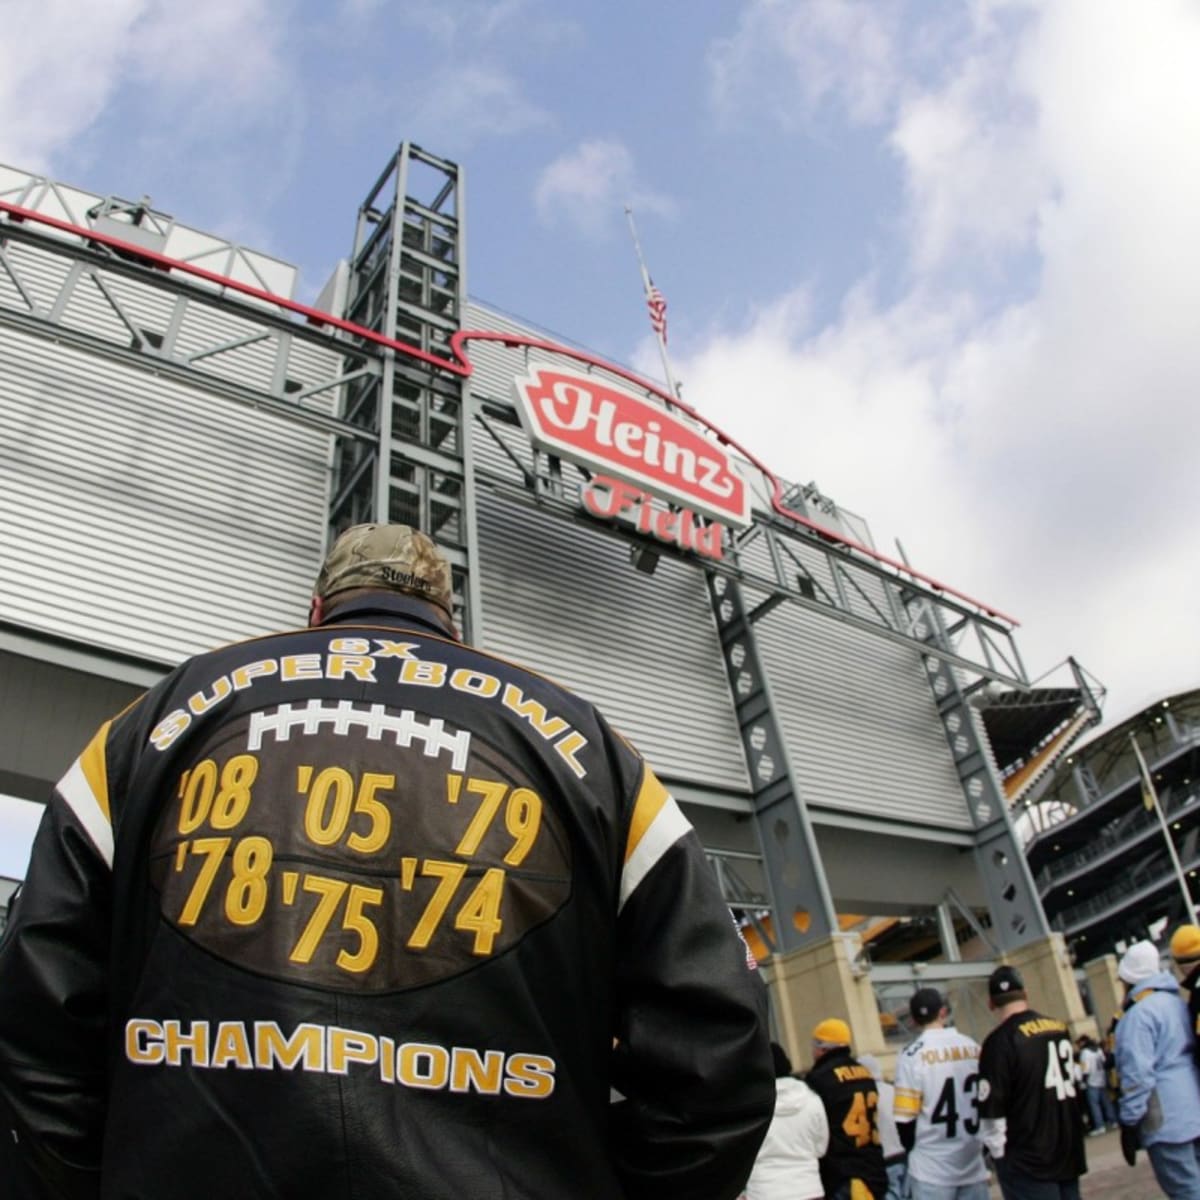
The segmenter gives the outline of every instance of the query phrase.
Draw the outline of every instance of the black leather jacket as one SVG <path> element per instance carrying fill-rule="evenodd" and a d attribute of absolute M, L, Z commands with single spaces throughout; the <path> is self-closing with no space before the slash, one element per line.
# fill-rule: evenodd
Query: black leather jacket
<path fill-rule="evenodd" d="M 0 949 L 0 1115 L 14 1168 L 42 1181 L 31 1194 L 128 1197 L 419 1197 L 423 1200 L 735 1197 L 749 1172 L 775 1102 L 763 990 L 690 826 L 650 769 L 590 705 L 529 671 L 450 640 L 404 597 L 377 594 L 352 603 L 325 626 L 243 642 L 190 660 L 100 731 L 57 787 L 33 849 L 29 873 Z"/>

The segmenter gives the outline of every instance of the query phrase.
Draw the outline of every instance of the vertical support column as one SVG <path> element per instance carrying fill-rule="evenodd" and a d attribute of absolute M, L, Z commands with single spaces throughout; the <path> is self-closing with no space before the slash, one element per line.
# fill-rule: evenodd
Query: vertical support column
<path fill-rule="evenodd" d="M 832 1016 L 845 1020 L 850 1027 L 854 1052 L 883 1056 L 888 1053 L 874 991 L 867 971 L 857 964 L 858 937 L 841 933 L 814 941 L 798 949 L 774 955 L 763 968 L 781 1038 L 797 1068 L 811 1066 L 811 1032 L 817 1023 Z"/>
<path fill-rule="evenodd" d="M 943 954 L 948 962 L 960 962 L 961 958 L 956 931 L 950 906 L 946 900 L 937 905 L 936 913 L 937 925 Z"/>
<path fill-rule="evenodd" d="M 829 936 L 839 928 L 808 813 L 794 785 L 783 738 L 774 714 L 768 685 L 739 586 L 726 577 L 709 572 L 706 578 L 751 779 L 755 818 L 763 856 L 763 866 L 772 903 L 774 951 L 786 951 Z"/>
<path fill-rule="evenodd" d="M 346 389 L 342 415 L 375 435 L 373 447 L 343 442 L 337 449 L 330 526 L 335 531 L 358 521 L 412 523 L 435 538 L 452 564 L 459 620 L 468 639 L 479 636 L 479 601 L 470 571 L 477 545 L 466 388 L 460 377 L 388 348 Z M 450 338 L 461 326 L 466 303 L 464 186 L 460 167 L 404 141 L 360 207 L 350 271 L 346 317 L 388 337 L 450 360 Z"/>
<path fill-rule="evenodd" d="M 1017 839 L 1002 786 L 986 749 L 956 673 L 942 658 L 926 654 L 924 662 L 937 710 L 975 829 L 975 855 L 992 919 L 993 937 L 1002 951 L 1012 950 L 1034 940 L 1048 937 L 1050 930 L 1028 864 Z M 927 642 L 948 640 L 935 614 L 927 610 L 913 613 L 913 633 Z"/>
<path fill-rule="evenodd" d="M 1109 953 L 1086 963 L 1084 968 L 1100 1037 L 1105 1035 L 1113 1020 L 1120 1013 L 1124 1000 L 1124 987 L 1117 975 L 1117 957 Z"/>
<path fill-rule="evenodd" d="M 1074 1037 L 1084 1033 L 1096 1036 L 1095 1022 L 1085 1012 L 1070 957 L 1062 934 L 1054 933 L 1045 937 L 1027 941 L 1017 949 L 1004 956 L 1004 961 L 1017 968 L 1024 981 L 1030 1005 L 1039 1012 L 1065 1021 Z"/>

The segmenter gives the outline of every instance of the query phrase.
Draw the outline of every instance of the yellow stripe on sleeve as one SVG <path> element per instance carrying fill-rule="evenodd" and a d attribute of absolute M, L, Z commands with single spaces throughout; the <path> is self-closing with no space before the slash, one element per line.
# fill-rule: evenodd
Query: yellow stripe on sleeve
<path fill-rule="evenodd" d="M 114 849 L 105 754 L 106 741 L 111 722 L 106 722 L 57 785 L 57 791 L 83 827 L 97 851 L 108 866 L 112 865 Z"/>
<path fill-rule="evenodd" d="M 666 851 L 692 828 L 674 799 L 647 765 L 635 803 L 625 849 L 624 866 L 621 878 L 619 903 L 621 907 Z"/>
<path fill-rule="evenodd" d="M 81 755 L 79 760 L 82 771 L 105 818 L 111 823 L 111 815 L 109 798 L 105 752 L 107 739 L 111 724 L 110 720 L 101 726 Z"/>
<path fill-rule="evenodd" d="M 922 1093 L 918 1090 L 896 1087 L 894 1098 L 894 1110 L 896 1115 L 915 1116 L 921 1112 Z"/>
<path fill-rule="evenodd" d="M 630 860 L 656 817 L 671 797 L 671 796 L 647 765 L 644 771 L 644 778 L 635 803 L 625 850 L 625 863 Z"/>

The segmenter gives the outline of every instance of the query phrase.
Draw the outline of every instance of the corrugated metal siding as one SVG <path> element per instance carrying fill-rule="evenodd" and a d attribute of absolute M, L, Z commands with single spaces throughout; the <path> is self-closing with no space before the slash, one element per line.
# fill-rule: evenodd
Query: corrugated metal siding
<path fill-rule="evenodd" d="M 320 558 L 327 503 L 329 437 L 254 410 L 75 349 L 6 329 L 0 343 L 0 619 L 39 631 L 167 663 L 230 640 L 303 623 L 311 582 Z"/>
<path fill-rule="evenodd" d="M 629 562 L 627 542 L 549 515 L 481 486 L 477 494 L 483 642 L 489 650 L 527 664 L 589 698 L 642 750 L 657 772 L 705 787 L 742 791 L 749 789 L 745 762 L 703 576 L 697 569 L 663 556 L 652 576 L 636 570 Z M 512 377 L 524 370 L 524 354 L 489 343 L 472 343 L 469 354 L 476 369 L 469 384 L 473 393 L 508 401 Z M 501 475 L 519 485 L 520 471 L 478 424 L 471 435 L 478 468 Z M 477 305 L 469 314 L 470 327 L 540 334 Z M 528 440 L 518 427 L 494 426 L 502 441 L 523 464 L 533 462 Z M 570 496 L 581 478 L 573 467 L 563 464 Z"/>
<path fill-rule="evenodd" d="M 781 605 L 757 624 L 758 642 L 797 785 L 804 800 L 810 805 L 951 829 L 971 829 L 971 820 L 919 653 L 911 649 L 795 606 Z"/>
<path fill-rule="evenodd" d="M 741 790 L 748 786 L 743 756 L 703 580 L 696 570 L 663 558 L 652 577 L 632 568 L 625 544 L 484 492 L 477 504 L 485 648 L 531 666 L 596 703 L 614 725 L 641 749 L 658 772 L 700 785 Z"/>

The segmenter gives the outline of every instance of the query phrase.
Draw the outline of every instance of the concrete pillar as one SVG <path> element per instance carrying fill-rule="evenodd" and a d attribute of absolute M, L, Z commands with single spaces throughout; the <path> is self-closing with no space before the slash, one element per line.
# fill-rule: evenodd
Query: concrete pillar
<path fill-rule="evenodd" d="M 1086 963 L 1085 969 L 1096 1019 L 1101 1036 L 1106 1033 L 1115 1015 L 1120 1011 L 1124 996 L 1124 987 L 1117 975 L 1117 959 L 1115 955 L 1108 954 Z"/>
<path fill-rule="evenodd" d="M 862 941 L 855 935 L 839 933 L 794 950 L 773 955 L 763 967 L 781 1040 L 797 1070 L 806 1070 L 812 1065 L 811 1030 L 823 1019 L 833 1017 L 845 1020 L 851 1029 L 853 1052 L 874 1054 L 887 1069 L 893 1053 L 886 1047 L 878 1007 L 866 967 L 856 964 Z"/>
<path fill-rule="evenodd" d="M 1056 1017 L 1066 1022 L 1074 1038 L 1084 1033 L 1094 1037 L 1100 1036 L 1095 1020 L 1086 1014 L 1064 938 L 1061 933 L 1054 932 L 1047 937 L 1035 940 L 1005 954 L 1002 960 L 1015 967 L 1023 977 L 1030 1007 L 1047 1017 Z"/>

